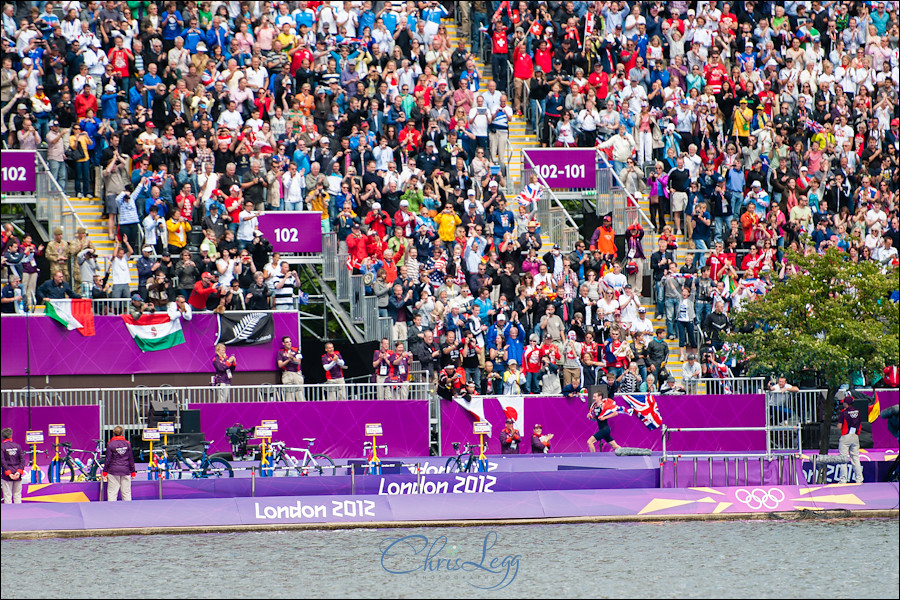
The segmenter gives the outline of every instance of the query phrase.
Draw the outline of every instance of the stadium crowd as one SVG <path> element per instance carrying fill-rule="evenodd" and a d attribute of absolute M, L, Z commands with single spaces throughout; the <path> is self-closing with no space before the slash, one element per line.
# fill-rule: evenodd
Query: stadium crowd
<path fill-rule="evenodd" d="M 45 150 L 50 169 L 62 185 L 74 178 L 74 195 L 100 198 L 116 250 L 104 269 L 84 230 L 67 242 L 60 230 L 44 244 L 3 231 L 3 263 L 9 273 L 1 308 L 13 313 L 17 298 L 140 296 L 135 302 L 161 308 L 182 294 L 194 309 L 291 309 L 300 281 L 255 227 L 262 211 L 310 210 L 322 213 L 322 232 L 335 232 L 349 269 L 363 274 L 382 315 L 394 319 L 394 334 L 438 383 L 439 394 L 570 392 L 604 379 L 622 391 L 686 389 L 696 377 L 720 377 L 740 368 L 739 352 L 723 344 L 732 313 L 797 272 L 783 251 L 821 252 L 836 246 L 852 261 L 874 261 L 895 269 L 898 243 L 898 13 L 896 3 L 848 1 L 776 2 L 332 2 L 156 2 L 11 2 L 3 6 L 0 94 L 4 139 L 10 147 Z M 647 197 L 656 237 L 643 252 L 645 230 L 637 219 L 618 241 L 608 216 L 592 235 L 569 248 L 545 247 L 535 213 L 544 192 L 537 176 L 507 196 L 505 161 L 510 125 L 525 109 L 542 145 L 594 147 L 629 192 Z M 680 384 L 668 375 L 669 340 L 677 338 L 683 364 Z M 491 75 L 483 93 L 476 60 L 483 45 L 490 45 Z M 462 33 L 454 44 L 444 23 L 456 16 Z M 50 280 L 38 287 L 40 256 L 47 258 Z M 136 261 L 139 289 L 130 288 L 129 264 Z M 687 262 L 675 258 L 679 245 L 693 250 Z M 654 329 L 647 307 L 666 325 Z"/>

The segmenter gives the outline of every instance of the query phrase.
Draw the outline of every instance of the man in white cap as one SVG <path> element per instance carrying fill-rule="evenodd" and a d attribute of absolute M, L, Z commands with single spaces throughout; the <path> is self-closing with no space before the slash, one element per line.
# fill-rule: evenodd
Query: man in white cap
<path fill-rule="evenodd" d="M 760 218 L 761 220 L 765 220 L 770 203 L 770 199 L 768 193 L 762 188 L 761 183 L 757 180 L 751 185 L 751 189 L 747 194 L 744 200 L 744 205 L 753 204 L 755 212 Z"/>

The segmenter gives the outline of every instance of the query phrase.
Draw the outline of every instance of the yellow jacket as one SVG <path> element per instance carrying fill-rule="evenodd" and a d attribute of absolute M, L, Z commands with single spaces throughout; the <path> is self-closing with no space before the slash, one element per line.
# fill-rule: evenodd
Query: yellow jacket
<path fill-rule="evenodd" d="M 438 234 L 441 240 L 445 242 L 452 242 L 455 238 L 455 230 L 457 226 L 461 224 L 461 218 L 455 213 L 447 213 L 442 211 L 433 218 L 438 225 Z"/>
<path fill-rule="evenodd" d="M 187 233 L 191 231 L 191 224 L 188 222 L 183 220 L 176 223 L 174 220 L 170 219 L 165 223 L 168 231 L 168 244 L 182 249 L 187 243 Z"/>

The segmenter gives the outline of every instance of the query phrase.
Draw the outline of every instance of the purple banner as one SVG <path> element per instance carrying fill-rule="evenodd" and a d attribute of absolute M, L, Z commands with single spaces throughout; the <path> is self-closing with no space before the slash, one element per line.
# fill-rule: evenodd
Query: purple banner
<path fill-rule="evenodd" d="M 872 422 L 873 448 L 877 449 L 894 448 L 898 448 L 898 439 L 891 434 L 888 429 L 886 420 L 879 418 Z M 900 400 L 900 391 L 895 390 L 877 390 L 879 404 L 882 411 L 890 407 L 897 405 Z M 863 392 L 867 395 L 873 396 L 875 392 Z"/>
<path fill-rule="evenodd" d="M 44 444 L 38 444 L 38 450 L 46 450 L 50 455 L 38 455 L 39 465 L 46 465 L 53 456 L 52 446 L 55 439 L 48 435 L 48 424 L 66 424 L 66 436 L 60 438 L 60 442 L 70 442 L 73 448 L 92 451 L 95 447 L 95 439 L 100 439 L 100 406 L 88 406 L 52 407 L 36 406 L 31 408 L 31 430 L 40 430 L 44 432 Z M 24 448 L 28 447 L 25 442 L 25 433 L 28 428 L 30 410 L 26 407 L 1 407 L 0 412 L 0 426 L 13 428 L 13 439 Z M 77 454 L 78 458 L 85 460 L 87 455 Z"/>
<path fill-rule="evenodd" d="M 272 244 L 274 251 L 286 253 L 322 253 L 322 243 L 321 230 L 322 216 L 320 212 L 282 212 L 278 211 L 264 214 L 258 217 L 258 228 L 266 239 Z"/>
<path fill-rule="evenodd" d="M 34 193 L 36 189 L 36 152 L 25 150 L 3 150 L 2 166 L 0 166 L 0 189 L 3 193 L 18 192 Z"/>
<path fill-rule="evenodd" d="M 712 427 L 765 427 L 765 400 L 763 395 L 683 395 L 679 396 L 655 396 L 664 422 L 669 428 Z M 588 450 L 587 439 L 597 431 L 596 422 L 586 417 L 589 405 L 577 398 L 569 399 L 558 397 L 525 397 L 523 414 L 519 417 L 524 424 L 523 439 L 520 449 L 522 453 L 530 453 L 530 439 L 534 423 L 542 424 L 544 434 L 554 434 L 551 449 L 554 453 L 581 452 Z M 669 435 L 668 449 L 673 452 L 688 451 L 720 452 L 765 451 L 765 433 L 761 431 L 749 432 L 724 432 L 682 433 L 674 432 Z M 473 416 L 456 403 L 441 401 L 441 451 L 443 455 L 453 455 L 452 442 L 477 443 L 478 439 L 472 432 Z M 648 430 L 637 416 L 619 415 L 610 421 L 613 438 L 622 446 L 647 448 L 654 450 L 662 450 L 660 430 Z M 488 453 L 500 454 L 499 431 L 503 428 L 506 417 L 497 398 L 484 398 L 485 417 L 494 427 L 488 443 Z M 604 444 L 604 450 L 610 449 Z"/>
<path fill-rule="evenodd" d="M 534 167 L 534 171 L 545 181 L 550 188 L 596 188 L 596 153 L 594 149 L 527 149 L 527 155 Z"/>
<path fill-rule="evenodd" d="M 214 346 L 218 331 L 217 314 L 195 312 L 192 320 L 182 322 L 185 343 L 166 350 L 143 352 L 139 349 L 119 316 L 94 315 L 96 336 L 86 337 L 75 331 L 69 331 L 49 317 L 6 315 L 2 317 L 4 341 L 0 349 L 0 372 L 3 376 L 25 376 L 27 366 L 26 343 L 26 318 L 30 336 L 30 367 L 33 376 L 130 374 L 135 373 L 194 373 L 213 372 Z M 273 314 L 275 328 L 273 342 L 250 346 L 236 346 L 231 349 L 237 360 L 237 370 L 234 383 L 240 385 L 240 371 L 277 371 L 276 358 L 282 336 L 289 335 L 296 340 L 298 333 L 298 317 L 297 313 L 277 312 Z"/>
<path fill-rule="evenodd" d="M 232 450 L 224 431 L 238 422 L 245 427 L 256 427 L 263 420 L 278 420 L 278 429 L 275 439 L 283 441 L 290 447 L 305 448 L 304 437 L 316 437 L 313 453 L 323 453 L 335 458 L 363 458 L 363 442 L 372 440 L 364 435 L 365 423 L 381 423 L 385 434 L 377 439 L 379 444 L 387 444 L 389 453 L 382 458 L 389 459 L 396 456 L 419 456 L 429 453 L 429 427 L 428 400 L 394 401 L 390 400 L 370 401 L 358 400 L 309 403 L 297 402 L 209 404 L 191 404 L 190 409 L 200 409 L 201 426 L 208 439 L 216 440 L 209 452 L 223 452 Z"/>
<path fill-rule="evenodd" d="M 741 515 L 816 509 L 847 509 L 855 511 L 896 510 L 897 494 L 895 484 L 874 483 L 860 486 L 822 487 L 772 486 L 684 489 L 556 490 L 470 495 L 452 494 L 433 496 L 358 496 L 251 498 L 225 498 L 190 500 L 135 501 L 126 503 L 28 504 L 5 506 L 0 515 L 0 527 L 4 533 L 18 531 L 44 531 L 257 525 L 415 521 L 569 518 L 587 516 L 633 518 L 687 516 Z"/>

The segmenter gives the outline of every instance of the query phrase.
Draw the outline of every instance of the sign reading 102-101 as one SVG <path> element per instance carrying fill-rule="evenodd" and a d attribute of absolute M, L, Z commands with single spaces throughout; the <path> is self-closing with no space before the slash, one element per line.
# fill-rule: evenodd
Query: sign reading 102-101
<path fill-rule="evenodd" d="M 569 148 L 567 149 L 531 149 L 524 151 L 529 159 L 525 161 L 526 168 L 533 166 L 533 170 L 551 189 L 596 188 L 596 152 L 589 148 L 583 149 Z"/>

